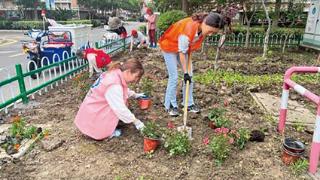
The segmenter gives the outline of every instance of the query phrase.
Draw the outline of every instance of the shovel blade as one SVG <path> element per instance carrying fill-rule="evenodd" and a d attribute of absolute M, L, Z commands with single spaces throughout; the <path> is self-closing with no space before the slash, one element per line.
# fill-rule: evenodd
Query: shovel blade
<path fill-rule="evenodd" d="M 181 127 L 177 127 L 177 130 L 181 132 L 185 132 L 189 139 L 192 140 L 192 128 L 187 126 L 179 126 Z"/>

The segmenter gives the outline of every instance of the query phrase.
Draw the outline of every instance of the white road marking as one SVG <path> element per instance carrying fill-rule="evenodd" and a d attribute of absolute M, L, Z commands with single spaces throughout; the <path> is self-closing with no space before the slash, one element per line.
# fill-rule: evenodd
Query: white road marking
<path fill-rule="evenodd" d="M 6 54 L 15 52 L 17 51 L 0 51 L 0 54 Z"/>
<path fill-rule="evenodd" d="M 10 57 L 15 57 L 25 55 L 25 53 L 20 53 L 18 54 L 17 54 L 9 56 Z"/>

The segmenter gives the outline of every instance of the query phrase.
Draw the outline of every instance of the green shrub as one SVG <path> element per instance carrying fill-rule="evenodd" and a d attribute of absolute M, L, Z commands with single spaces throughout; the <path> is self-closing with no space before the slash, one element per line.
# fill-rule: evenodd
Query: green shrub
<path fill-rule="evenodd" d="M 171 10 L 173 11 L 169 11 L 162 14 L 160 16 L 157 23 L 157 27 L 158 27 L 160 31 L 165 31 L 169 26 L 178 21 L 188 16 L 187 15 L 185 12 L 178 10 Z"/>
<path fill-rule="evenodd" d="M 160 126 L 153 121 L 148 121 L 145 125 L 145 126 L 142 130 L 142 134 L 146 137 L 154 139 L 159 139 L 161 136 Z"/>
<path fill-rule="evenodd" d="M 90 24 L 94 25 L 93 26 L 93 27 L 97 27 L 101 26 L 101 22 L 102 24 L 101 20 L 97 19 L 92 19 Z"/>
<path fill-rule="evenodd" d="M 12 29 L 12 25 L 13 21 L 1 20 L 0 23 L 0 29 Z"/>
<path fill-rule="evenodd" d="M 273 28 L 271 31 L 271 35 L 277 35 L 281 36 L 282 35 L 293 34 L 299 36 L 303 35 L 305 29 L 303 28 Z M 259 27 L 250 27 L 250 32 L 253 34 L 260 34 L 264 35 L 266 30 L 265 28 Z M 235 26 L 231 29 L 233 29 L 233 33 L 237 34 L 241 33 L 245 35 L 246 33 L 246 27 L 244 26 Z"/>
<path fill-rule="evenodd" d="M 189 152 L 191 148 L 191 144 L 189 139 L 187 135 L 183 132 L 175 131 L 171 133 L 166 135 L 164 147 L 169 151 L 170 156 L 179 155 L 185 155 Z"/>
<path fill-rule="evenodd" d="M 43 29 L 43 22 L 41 21 L 16 21 L 14 22 L 13 22 L 11 27 L 13 28 L 11 29 L 20 29 L 24 30 L 35 29 Z"/>
<path fill-rule="evenodd" d="M 219 134 L 221 135 L 215 136 L 211 139 L 209 144 L 209 148 L 211 151 L 215 159 L 215 161 L 217 165 L 221 165 L 225 160 L 228 156 L 231 150 L 230 143 L 229 144 L 229 139 L 228 137 L 223 135 L 224 134 Z"/>
<path fill-rule="evenodd" d="M 138 27 L 138 31 L 139 31 L 145 34 L 146 36 L 146 25 L 142 25 Z"/>
<path fill-rule="evenodd" d="M 59 7 L 54 10 L 49 11 L 50 16 L 48 16 L 56 20 L 60 21 L 62 21 L 60 20 L 65 21 L 72 18 L 76 13 L 76 11 L 69 10 L 60 8 Z"/>
<path fill-rule="evenodd" d="M 208 117 L 210 121 L 214 121 L 215 119 L 223 116 L 226 110 L 221 108 L 215 108 L 213 109 L 209 112 Z"/>
<path fill-rule="evenodd" d="M 5 21 L 0 21 L 0 29 L 13 29 L 22 30 L 39 29 L 43 29 L 43 22 L 41 21 L 11 21 L 3 20 Z M 89 20 L 70 20 L 68 21 L 58 21 L 58 23 L 63 24 L 91 24 L 91 21 Z M 48 27 L 48 23 L 46 23 L 46 28 Z"/>

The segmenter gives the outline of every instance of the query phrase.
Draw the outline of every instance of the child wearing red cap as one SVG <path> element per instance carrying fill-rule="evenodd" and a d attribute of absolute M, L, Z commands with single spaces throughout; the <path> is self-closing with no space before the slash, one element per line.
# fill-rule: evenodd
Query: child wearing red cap
<path fill-rule="evenodd" d="M 102 68 L 106 67 L 111 61 L 111 60 L 110 56 L 100 49 L 89 48 L 84 50 L 79 50 L 76 52 L 76 56 L 79 58 L 85 59 L 88 60 L 89 66 L 89 76 L 90 78 L 93 74 L 94 69 L 97 73 L 102 73 Z"/>
<path fill-rule="evenodd" d="M 146 47 L 147 45 L 147 39 L 143 34 L 143 33 L 134 29 L 131 32 L 131 36 L 130 51 L 131 52 L 133 48 L 133 46 L 137 46 L 137 48 Z"/>

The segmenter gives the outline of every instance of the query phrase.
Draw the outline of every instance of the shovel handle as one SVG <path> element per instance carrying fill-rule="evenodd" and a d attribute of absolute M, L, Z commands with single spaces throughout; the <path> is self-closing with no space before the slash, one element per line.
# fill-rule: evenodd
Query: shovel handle
<path fill-rule="evenodd" d="M 184 110 L 183 119 L 184 129 L 186 129 L 187 119 L 187 111 L 188 105 L 189 95 L 189 91 L 190 83 L 188 80 L 186 83 L 185 97 L 184 104 Z M 191 67 L 192 58 L 191 57 L 191 53 L 189 53 L 189 57 L 187 59 L 187 70 L 188 74 L 190 70 L 189 68 Z"/>

